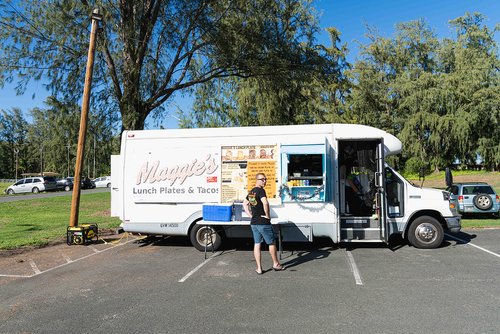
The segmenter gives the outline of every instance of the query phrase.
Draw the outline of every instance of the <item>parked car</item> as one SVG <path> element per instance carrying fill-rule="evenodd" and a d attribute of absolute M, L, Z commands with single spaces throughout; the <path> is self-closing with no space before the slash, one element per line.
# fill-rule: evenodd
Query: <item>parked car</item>
<path fill-rule="evenodd" d="M 94 184 L 95 182 L 95 187 L 105 187 L 110 188 L 111 186 L 111 177 L 109 176 L 102 176 L 104 177 L 99 177 L 93 180 Z"/>
<path fill-rule="evenodd" d="M 449 192 L 458 199 L 458 211 L 462 214 L 492 214 L 500 218 L 500 200 L 498 195 L 489 184 L 481 182 L 471 182 L 469 183 L 453 183 L 448 189 Z"/>
<path fill-rule="evenodd" d="M 73 181 L 72 179 L 68 177 L 69 178 L 60 178 L 56 180 L 57 182 L 57 189 L 59 190 L 70 191 L 73 187 Z"/>
<path fill-rule="evenodd" d="M 96 187 L 94 182 L 87 177 L 82 177 L 81 180 L 80 184 L 81 189 L 92 189 Z M 70 177 L 67 179 L 71 179 L 71 180 L 74 184 L 74 177 Z"/>
<path fill-rule="evenodd" d="M 95 184 L 92 180 L 87 177 L 83 178 L 82 179 L 82 189 L 92 189 L 96 188 Z"/>
<path fill-rule="evenodd" d="M 48 191 L 57 189 L 57 183 L 55 178 L 51 176 L 38 176 L 34 177 L 30 177 L 19 180 L 4 191 L 8 194 L 11 195 L 18 193 L 25 193 L 27 192 L 38 193 L 41 191 Z"/>

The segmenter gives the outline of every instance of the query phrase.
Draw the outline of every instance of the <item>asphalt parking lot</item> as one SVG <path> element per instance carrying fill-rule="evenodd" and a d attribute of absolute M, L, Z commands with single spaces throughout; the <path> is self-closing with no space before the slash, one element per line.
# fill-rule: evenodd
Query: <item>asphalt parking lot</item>
<path fill-rule="evenodd" d="M 399 242 L 390 246 L 373 244 L 334 245 L 322 239 L 312 244 L 286 245 L 282 261 L 288 269 L 283 272 L 266 271 L 262 276 L 255 275 L 251 242 L 235 242 L 205 260 L 204 255 L 190 246 L 185 238 L 170 238 L 139 241 L 137 235 L 86 246 L 60 245 L 46 249 L 0 258 L 0 333 L 32 332 L 37 333 L 202 333 L 429 333 L 500 333 L 500 229 L 467 231 L 448 238 L 440 249 L 420 250 Z M 263 253 L 264 264 L 270 269 L 271 264 L 268 253 Z"/>

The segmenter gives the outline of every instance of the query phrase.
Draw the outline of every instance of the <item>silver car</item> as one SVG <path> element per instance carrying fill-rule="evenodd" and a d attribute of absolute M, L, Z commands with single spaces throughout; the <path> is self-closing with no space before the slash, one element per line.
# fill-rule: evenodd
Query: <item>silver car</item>
<path fill-rule="evenodd" d="M 96 188 L 101 187 L 105 187 L 110 188 L 111 186 L 111 177 L 109 176 L 102 176 L 104 177 L 100 177 L 93 180 L 94 183 Z"/>
<path fill-rule="evenodd" d="M 52 177 L 38 176 L 40 177 L 30 177 L 22 179 L 18 181 L 14 184 L 7 188 L 5 191 L 7 194 L 11 195 L 19 193 L 25 193 L 29 192 L 36 193 L 43 191 L 56 190 L 57 186 L 56 178 Z"/>

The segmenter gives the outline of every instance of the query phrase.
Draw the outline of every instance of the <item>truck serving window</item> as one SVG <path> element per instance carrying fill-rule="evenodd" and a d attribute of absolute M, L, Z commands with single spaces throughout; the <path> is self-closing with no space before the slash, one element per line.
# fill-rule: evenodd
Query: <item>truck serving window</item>
<path fill-rule="evenodd" d="M 288 181 L 296 181 L 298 182 L 293 182 L 295 186 L 321 186 L 323 183 L 322 177 L 323 173 L 323 156 L 320 154 L 290 154 L 288 158 Z"/>
<path fill-rule="evenodd" d="M 312 145 L 285 145 L 281 147 L 281 198 L 283 202 L 324 202 L 326 200 L 326 187 L 325 187 L 327 171 L 326 170 L 326 144 L 314 144 Z"/>

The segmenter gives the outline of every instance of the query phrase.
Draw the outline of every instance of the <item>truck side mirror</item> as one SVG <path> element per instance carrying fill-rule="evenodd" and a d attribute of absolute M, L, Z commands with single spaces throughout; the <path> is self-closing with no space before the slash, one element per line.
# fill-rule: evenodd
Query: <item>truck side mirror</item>
<path fill-rule="evenodd" d="M 451 187 L 453 183 L 453 179 L 451 170 L 448 166 L 445 170 L 445 182 L 448 187 Z"/>
<path fill-rule="evenodd" d="M 425 178 L 425 169 L 424 167 L 420 167 L 419 170 L 419 178 Z"/>

